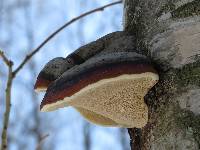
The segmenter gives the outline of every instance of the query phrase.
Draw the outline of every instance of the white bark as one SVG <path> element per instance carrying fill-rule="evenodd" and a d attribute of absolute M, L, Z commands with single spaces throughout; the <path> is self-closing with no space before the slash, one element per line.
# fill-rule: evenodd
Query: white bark
<path fill-rule="evenodd" d="M 200 69 L 200 63 L 199 59 L 200 51 L 200 1 L 196 0 L 148 0 L 125 0 L 124 13 L 124 29 L 132 33 L 136 38 L 136 44 L 141 53 L 150 57 L 158 71 L 160 76 L 160 81 L 149 93 L 145 98 L 149 108 L 149 123 L 142 129 L 140 134 L 134 130 L 128 131 L 133 139 L 132 149 L 141 149 L 164 150 L 172 149 L 177 150 L 196 150 L 200 149 Z M 140 137 L 140 142 L 137 144 L 138 139 L 134 138 L 137 133 Z"/>

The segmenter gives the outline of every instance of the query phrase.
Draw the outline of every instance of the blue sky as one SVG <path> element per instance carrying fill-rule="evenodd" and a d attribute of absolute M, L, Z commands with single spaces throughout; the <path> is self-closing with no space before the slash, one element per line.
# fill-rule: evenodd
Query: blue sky
<path fill-rule="evenodd" d="M 20 147 L 18 143 L 22 143 L 26 146 L 20 146 L 25 149 L 34 150 L 37 144 L 36 138 L 34 134 L 30 133 L 30 129 L 37 127 L 42 135 L 48 134 L 50 135 L 43 143 L 46 150 L 50 145 L 53 150 L 83 150 L 83 126 L 85 121 L 73 108 L 66 108 L 56 111 L 48 113 L 43 113 L 39 112 L 39 106 L 41 99 L 42 101 L 43 94 L 36 94 L 33 89 L 33 86 L 36 79 L 37 75 L 44 65 L 51 59 L 57 57 L 65 57 L 79 47 L 113 31 L 122 30 L 122 4 L 105 9 L 104 11 L 95 13 L 69 26 L 54 38 L 38 53 L 32 58 L 31 63 L 29 63 L 20 71 L 15 80 L 12 90 L 12 102 L 11 119 L 9 132 L 10 138 L 10 144 L 9 149 L 16 150 Z M 100 6 L 101 6 L 114 1 L 108 0 L 101 1 L 96 0 L 92 1 L 86 0 L 0 0 L 0 47 L 10 59 L 14 60 L 14 68 L 16 68 L 22 60 L 32 49 L 37 47 L 46 37 L 66 22 L 82 13 Z M 121 150 L 119 130 L 118 128 L 106 128 L 90 124 L 92 140 L 92 150 Z M 0 59 L 0 93 L 0 122 L 2 122 L 4 109 L 5 96 L 4 94 L 6 79 L 6 75 L 7 69 Z M 34 117 L 34 114 L 37 114 L 37 118 L 39 118 L 39 124 Z"/>

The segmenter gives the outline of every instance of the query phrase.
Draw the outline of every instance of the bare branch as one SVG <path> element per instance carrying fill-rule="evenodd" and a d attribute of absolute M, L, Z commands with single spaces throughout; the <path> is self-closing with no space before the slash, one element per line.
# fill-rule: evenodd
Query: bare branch
<path fill-rule="evenodd" d="M 4 115 L 3 126 L 1 138 L 1 150 L 6 150 L 7 148 L 7 132 L 9 121 L 10 116 L 11 100 L 11 90 L 13 78 L 12 70 L 13 62 L 6 57 L 3 51 L 0 50 L 0 55 L 2 58 L 4 62 L 8 67 L 8 77 L 6 89 L 6 109 Z"/>
<path fill-rule="evenodd" d="M 7 61 L 8 69 L 9 67 L 8 79 L 6 89 L 6 109 L 4 115 L 3 125 L 3 129 L 1 137 L 2 142 L 1 143 L 1 148 L 0 150 L 7 150 L 7 131 L 9 123 L 10 114 L 11 104 L 11 91 L 13 78 L 12 73 L 12 62 L 10 61 L 5 57 L 4 58 L 5 60 L 3 61 Z M 3 56 L 5 55 L 0 55 Z"/>
<path fill-rule="evenodd" d="M 2 50 L 0 50 L 0 55 L 2 58 L 4 62 L 7 66 L 12 66 L 13 65 L 12 61 L 11 61 L 7 58 Z"/>
<path fill-rule="evenodd" d="M 42 144 L 44 140 L 48 137 L 49 137 L 49 134 L 47 134 L 42 137 L 41 138 L 39 143 L 36 148 L 36 150 L 40 150 Z"/>
<path fill-rule="evenodd" d="M 106 5 L 92 10 L 82 14 L 79 16 L 74 18 L 62 26 L 54 32 L 46 39 L 35 49 L 29 54 L 27 55 L 18 67 L 14 71 L 12 70 L 13 62 L 6 57 L 3 51 L 0 50 L 0 56 L 8 67 L 9 70 L 7 83 L 6 90 L 6 109 L 4 115 L 3 125 L 3 129 L 1 137 L 2 142 L 1 143 L 1 148 L 0 150 L 7 150 L 7 131 L 9 123 L 10 114 L 11 104 L 11 92 L 13 79 L 14 79 L 16 75 L 23 67 L 38 51 L 49 41 L 56 35 L 65 28 L 74 22 L 88 15 L 98 11 L 102 11 L 106 8 L 123 2 L 120 0 Z M 45 136 L 41 138 L 41 141 L 37 147 L 37 150 L 41 145 L 42 141 L 47 137 L 50 135 L 45 135 Z"/>
<path fill-rule="evenodd" d="M 1 138 L 1 145 L 0 150 L 7 150 L 7 131 L 9 123 L 10 114 L 11 104 L 11 91 L 13 78 L 13 74 L 12 70 L 13 62 L 7 58 L 3 51 L 0 50 L 0 58 L 1 56 L 3 60 L 6 65 L 7 65 L 8 69 L 8 76 L 6 89 L 5 93 L 6 91 L 6 109 L 4 115 L 3 126 Z"/>
<path fill-rule="evenodd" d="M 89 15 L 90 14 L 100 11 L 102 11 L 106 8 L 117 4 L 122 3 L 122 0 L 118 1 L 117 1 L 103 6 L 92 10 L 82 14 L 79 16 L 72 19 L 68 22 L 62 26 L 54 32 L 39 45 L 38 47 L 25 57 L 21 64 L 19 65 L 13 73 L 14 77 L 23 67 L 37 52 L 49 41 L 56 35 L 65 28 L 74 22 L 84 17 Z"/>

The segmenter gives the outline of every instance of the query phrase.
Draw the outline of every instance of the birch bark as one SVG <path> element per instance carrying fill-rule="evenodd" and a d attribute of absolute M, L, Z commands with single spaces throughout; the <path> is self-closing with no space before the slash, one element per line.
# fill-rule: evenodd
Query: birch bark
<path fill-rule="evenodd" d="M 124 30 L 129 32 L 135 36 L 136 40 L 136 49 L 141 53 L 150 57 L 159 73 L 160 79 L 159 83 L 146 95 L 145 100 L 149 109 L 149 122 L 143 129 L 128 129 L 131 139 L 131 144 L 132 150 L 199 150 L 200 148 L 200 56 L 200 0 L 124 0 Z"/>

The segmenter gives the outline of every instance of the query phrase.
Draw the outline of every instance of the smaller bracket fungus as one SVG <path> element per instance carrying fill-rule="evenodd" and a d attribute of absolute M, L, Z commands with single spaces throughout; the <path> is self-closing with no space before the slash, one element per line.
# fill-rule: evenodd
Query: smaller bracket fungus
<path fill-rule="evenodd" d="M 133 52 L 113 52 L 107 53 L 103 52 L 94 56 L 83 63 L 75 66 L 65 72 L 50 85 L 47 90 L 41 105 L 41 111 L 50 111 L 67 106 L 73 106 L 87 119 L 97 124 L 110 126 L 133 127 L 141 128 L 148 122 L 148 108 L 144 101 L 144 97 L 150 88 L 156 84 L 159 78 L 156 71 L 146 57 Z"/>
<path fill-rule="evenodd" d="M 47 88 L 50 84 L 51 83 L 59 77 L 67 70 L 74 66 L 83 62 L 84 60 L 79 56 L 75 53 L 73 53 L 66 57 L 67 58 L 58 57 L 51 60 L 47 63 L 39 74 L 37 78 L 37 80 L 35 84 L 34 89 L 37 91 L 46 91 Z"/>
<path fill-rule="evenodd" d="M 115 50 L 117 49 L 121 50 L 120 49 L 119 47 L 123 45 L 123 47 L 127 49 L 131 49 L 133 46 L 133 36 L 127 35 L 127 33 L 123 31 L 118 31 L 111 33 L 104 36 L 97 40 L 87 44 L 79 48 L 75 51 L 65 58 L 59 57 L 55 58 L 48 62 L 39 74 L 35 85 L 35 90 L 38 91 L 45 91 L 48 86 L 55 80 L 60 77 L 63 73 L 76 65 L 78 65 L 82 63 L 86 60 L 90 58 L 103 51 L 111 51 L 111 49 Z"/>

